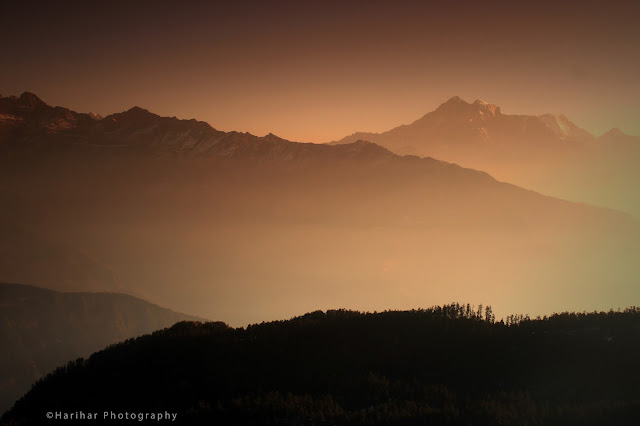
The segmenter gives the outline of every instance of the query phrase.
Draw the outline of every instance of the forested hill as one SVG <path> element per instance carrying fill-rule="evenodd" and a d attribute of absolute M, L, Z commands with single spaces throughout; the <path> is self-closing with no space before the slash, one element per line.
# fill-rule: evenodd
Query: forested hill
<path fill-rule="evenodd" d="M 27 285 L 0 283 L 0 363 L 0 413 L 10 408 L 13 403 L 26 392 L 36 380 L 53 371 L 57 367 L 80 356 L 86 356 L 109 345 L 167 327 L 184 320 L 196 320 L 200 318 L 175 312 L 129 295 L 116 293 L 63 293 Z"/>
<path fill-rule="evenodd" d="M 342 310 L 310 313 L 287 321 L 278 321 L 234 329 L 222 323 L 183 322 L 162 331 L 127 341 L 65 366 L 40 382 L 3 417 L 3 424 L 40 424 L 48 410 L 99 412 L 109 410 L 126 412 L 177 412 L 178 424 L 295 424 L 299 425 L 350 424 L 512 425 L 635 425 L 640 407 L 640 365 L 640 308 L 629 308 L 621 312 L 565 313 L 534 320 L 519 316 L 495 323 L 490 313 L 456 304 L 424 310 L 363 313 Z"/>

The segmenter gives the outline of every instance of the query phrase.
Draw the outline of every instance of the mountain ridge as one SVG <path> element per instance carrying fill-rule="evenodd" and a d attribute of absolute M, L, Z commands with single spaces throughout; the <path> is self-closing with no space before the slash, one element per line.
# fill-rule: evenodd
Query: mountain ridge
<path fill-rule="evenodd" d="M 123 293 L 109 292 L 62 292 L 30 285 L 0 282 L 0 333 L 0 343 L 3 347 L 0 371 L 0 412 L 5 410 L 37 380 L 67 362 L 133 337 L 147 334 L 185 320 L 203 320 L 201 318 L 176 312 Z"/>
<path fill-rule="evenodd" d="M 241 325 L 261 316 L 277 317 L 301 306 L 335 306 L 336 301 L 375 310 L 383 300 L 410 307 L 415 300 L 450 300 L 451 294 L 507 300 L 519 310 L 555 309 L 567 302 L 567 294 L 579 293 L 581 298 L 611 303 L 637 293 L 630 280 L 635 276 L 638 221 L 624 213 L 558 199 L 500 181 L 485 172 L 427 157 L 401 156 L 375 144 L 361 140 L 338 146 L 290 142 L 271 134 L 259 137 L 239 132 L 220 132 L 201 122 L 158 116 L 136 109 L 128 115 L 97 121 L 88 116 L 68 128 L 48 131 L 47 109 L 42 117 L 26 117 L 14 139 L 2 137 L 0 147 L 22 144 L 32 148 L 0 155 L 0 177 L 9 192 L 29 198 L 42 214 L 30 229 L 43 229 L 50 238 L 81 249 L 115 270 L 129 294 L 153 294 L 153 300 L 182 312 L 200 312 Z M 9 204 L 12 217 L 25 220 L 34 215 L 29 203 L 24 207 Z M 525 298 L 516 298 L 512 285 L 531 293 Z M 473 280 L 487 284 L 485 288 L 468 286 Z"/>
<path fill-rule="evenodd" d="M 96 120 L 94 115 L 76 112 L 62 107 L 51 107 L 30 92 L 25 92 L 19 97 L 15 96 L 0 98 L 0 147 L 15 157 L 25 152 L 32 154 L 43 148 L 59 149 L 66 144 L 77 150 L 81 145 L 131 149 L 159 156 L 168 155 L 181 155 L 226 157 L 230 158 L 247 156 L 255 158 L 277 160 L 278 156 L 282 158 L 309 157 L 311 149 L 334 158 L 343 155 L 353 155 L 355 151 L 362 150 L 369 152 L 374 148 L 381 157 L 392 157 L 391 153 L 382 147 L 372 148 L 362 141 L 352 147 L 328 150 L 319 144 L 292 142 L 270 133 L 262 137 L 236 131 L 224 132 L 216 129 L 208 123 L 194 119 L 184 120 L 173 117 L 163 117 L 138 106 Z"/>
<path fill-rule="evenodd" d="M 471 103 L 464 100 L 457 96 L 453 96 L 435 109 L 410 123 L 400 125 L 390 130 L 380 133 L 356 132 L 340 140 L 329 142 L 329 144 L 335 144 L 346 143 L 358 135 L 371 135 L 373 142 L 384 135 L 398 133 L 407 128 L 432 126 L 442 124 L 436 121 L 443 119 L 442 115 L 456 113 L 462 116 L 457 118 L 461 122 L 465 121 L 472 122 L 476 120 L 485 121 L 492 118 L 504 117 L 510 119 L 529 121 L 537 119 L 543 122 L 555 134 L 565 137 L 581 136 L 591 139 L 596 138 L 592 134 L 576 125 L 564 114 L 518 115 L 503 114 L 500 106 L 477 99 Z M 562 125 L 567 127 L 563 130 Z"/>
<path fill-rule="evenodd" d="M 620 188 L 628 188 L 640 178 L 637 165 L 640 160 L 640 138 L 613 129 L 597 137 L 574 123 L 564 114 L 518 115 L 503 114 L 499 106 L 478 100 L 469 103 L 456 96 L 449 99 L 434 110 L 411 122 L 380 133 L 358 132 L 328 144 L 337 145 L 363 139 L 376 143 L 400 155 L 429 156 L 466 167 L 485 171 L 500 180 L 560 198 L 618 209 L 640 217 L 640 197 L 637 192 L 621 191 Z"/>

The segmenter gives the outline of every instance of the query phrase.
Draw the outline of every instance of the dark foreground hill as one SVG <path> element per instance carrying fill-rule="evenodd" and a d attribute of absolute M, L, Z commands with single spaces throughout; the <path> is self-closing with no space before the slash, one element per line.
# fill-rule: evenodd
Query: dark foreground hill
<path fill-rule="evenodd" d="M 179 323 L 168 329 L 125 342 L 69 364 L 38 383 L 2 420 L 4 425 L 41 424 L 47 412 L 99 413 L 95 423 L 102 423 L 103 412 L 126 413 L 163 412 L 177 413 L 177 424 L 286 424 L 307 425 L 370 424 L 488 425 L 616 425 L 637 424 L 640 400 L 637 383 L 640 379 L 640 308 L 629 308 L 623 312 L 564 314 L 534 320 L 518 317 L 495 323 L 491 314 L 456 304 L 427 310 L 397 311 L 369 314 L 341 310 L 310 313 L 298 318 L 233 329 L 222 323 Z"/>
<path fill-rule="evenodd" d="M 72 359 L 88 355 L 109 345 L 173 325 L 177 322 L 196 318 L 166 309 L 125 294 L 109 293 L 62 293 L 25 285 L 0 283 L 0 381 L 0 412 L 7 410 L 15 400 L 25 393 L 35 381 Z"/>

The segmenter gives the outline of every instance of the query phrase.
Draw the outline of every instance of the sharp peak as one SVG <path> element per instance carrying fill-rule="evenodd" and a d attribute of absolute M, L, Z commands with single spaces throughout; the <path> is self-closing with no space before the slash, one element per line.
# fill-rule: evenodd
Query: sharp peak
<path fill-rule="evenodd" d="M 38 96 L 31 92 L 26 91 L 21 94 L 19 98 L 18 98 L 20 102 L 32 108 L 39 106 L 46 105 L 46 103 L 41 100 Z"/>
<path fill-rule="evenodd" d="M 264 138 L 275 139 L 284 140 L 284 139 L 278 136 L 271 132 L 270 132 L 263 137 Z"/>
<path fill-rule="evenodd" d="M 110 120 L 117 121 L 121 119 L 128 120 L 147 120 L 155 118 L 159 118 L 159 116 L 143 108 L 135 106 L 125 111 L 112 114 L 104 118 L 109 118 Z"/>
<path fill-rule="evenodd" d="M 469 104 L 458 96 L 454 96 L 450 98 L 445 102 L 441 105 L 450 104 Z"/>
<path fill-rule="evenodd" d="M 142 118 L 159 118 L 160 116 L 149 111 L 149 110 L 142 108 L 138 106 L 133 107 L 120 113 L 114 114 L 112 115 L 121 117 Z"/>
<path fill-rule="evenodd" d="M 444 111 L 452 109 L 457 109 L 465 107 L 470 105 L 470 104 L 462 99 L 458 96 L 453 96 L 446 101 L 437 107 L 436 111 Z"/>
<path fill-rule="evenodd" d="M 473 105 L 490 106 L 492 105 L 495 106 L 495 104 L 486 101 L 482 99 L 476 99 L 473 103 Z"/>
<path fill-rule="evenodd" d="M 472 103 L 467 102 L 458 96 L 454 96 L 445 101 L 441 106 L 459 105 L 463 105 L 470 106 L 468 105 L 481 106 L 485 107 L 488 106 L 498 107 L 494 104 L 481 99 L 477 99 Z"/>
<path fill-rule="evenodd" d="M 436 111 L 458 114 L 461 113 L 466 114 L 473 113 L 488 114 L 491 116 L 495 116 L 502 113 L 500 107 L 496 105 L 480 99 L 475 100 L 472 104 L 462 99 L 458 96 L 454 96 L 448 100 L 437 108 Z"/>
<path fill-rule="evenodd" d="M 260 139 L 273 142 L 292 142 L 279 136 L 278 136 L 271 132 L 269 132 L 269 133 L 262 137 Z"/>
<path fill-rule="evenodd" d="M 34 99 L 38 100 L 42 102 L 40 98 L 35 94 L 32 92 L 26 91 L 22 93 L 19 98 L 24 99 Z"/>
<path fill-rule="evenodd" d="M 606 136 L 629 136 L 617 127 L 614 127 L 602 134 L 601 137 Z"/>
<path fill-rule="evenodd" d="M 149 110 L 142 108 L 138 106 L 133 106 L 133 107 L 123 112 L 126 113 L 145 113 L 152 114 Z"/>

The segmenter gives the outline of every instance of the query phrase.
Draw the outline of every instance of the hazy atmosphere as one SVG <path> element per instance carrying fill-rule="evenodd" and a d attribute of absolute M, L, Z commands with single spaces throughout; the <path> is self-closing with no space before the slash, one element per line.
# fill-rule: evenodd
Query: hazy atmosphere
<path fill-rule="evenodd" d="M 632 292 L 638 276 L 620 262 L 635 255 L 633 231 L 617 230 L 628 241 L 610 246 L 590 234 L 600 230 L 575 218 L 560 218 L 547 204 L 559 203 L 524 190 L 609 209 L 600 211 L 576 204 L 569 209 L 597 212 L 599 226 L 636 227 L 640 202 L 634 183 L 638 181 L 640 90 L 638 4 L 629 2 L 574 4 L 570 2 L 490 3 L 374 2 L 189 2 L 143 2 L 87 5 L 71 2 L 30 6 L 13 2 L 2 4 L 2 28 L 7 40 L 0 80 L 3 105 L 5 167 L 2 189 L 9 207 L 3 214 L 23 229 L 9 233 L 22 244 L 6 239 L 5 280 L 77 290 L 118 289 L 174 309 L 239 325 L 260 319 L 283 318 L 312 309 L 345 306 L 370 309 L 440 303 L 459 297 L 539 314 L 576 306 L 605 308 L 625 305 L 626 298 L 592 292 L 610 272 L 621 276 L 615 284 Z M 72 286 L 53 259 L 32 254 L 29 243 L 60 256 L 60 247 L 83 258 Z M 522 186 L 522 192 L 478 174 L 471 185 L 460 184 L 461 172 L 439 161 L 426 166 L 401 155 L 429 157 L 488 173 L 500 181 Z M 537 286 L 582 288 L 561 298 L 528 295 Z M 287 141 L 331 142 L 335 146 L 299 145 Z M 574 245 L 599 260 L 586 262 Z M 534 205 L 542 214 L 533 218 L 527 209 Z M 48 266 L 29 268 L 34 258 Z M 577 264 L 603 270 L 587 272 Z"/>
<path fill-rule="evenodd" d="M 0 32 L 3 36 L 3 66 L 0 70 L 0 93 L 5 96 L 31 90 L 49 103 L 105 116 L 137 105 L 163 116 L 203 120 L 222 131 L 245 131 L 261 136 L 271 132 L 288 140 L 326 142 L 359 131 L 380 132 L 417 119 L 454 95 L 470 101 L 480 99 L 502 106 L 508 114 L 563 113 L 584 128 L 598 135 L 616 126 L 628 134 L 640 135 L 640 98 L 639 3 L 634 1 L 591 1 L 479 2 L 462 0 L 454 3 L 435 1 L 290 1 L 188 2 L 146 1 L 97 3 L 67 2 L 45 3 L 3 2 L 0 6 Z"/>
<path fill-rule="evenodd" d="M 635 361 L 640 354 L 640 113 L 640 3 L 632 1 L 595 2 L 543 1 L 459 1 L 257 1 L 0 3 L 0 35 L 4 41 L 0 71 L 0 347 L 7 348 L 0 362 L 0 425 L 40 424 L 54 410 L 169 410 L 184 424 L 566 425 L 571 424 L 625 424 L 640 408 L 634 385 L 640 377 Z M 130 395 L 143 395 L 136 406 Z"/>

